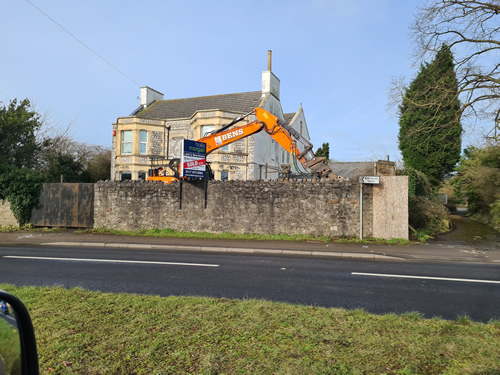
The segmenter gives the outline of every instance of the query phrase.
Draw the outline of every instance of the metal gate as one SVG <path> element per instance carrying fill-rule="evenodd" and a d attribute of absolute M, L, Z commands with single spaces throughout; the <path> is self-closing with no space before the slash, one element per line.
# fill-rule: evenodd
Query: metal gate
<path fill-rule="evenodd" d="M 66 227 L 82 227 L 89 228 L 93 227 L 94 221 L 94 184 L 88 183 L 46 183 L 42 187 L 38 204 L 33 208 L 30 221 L 33 226 Z"/>

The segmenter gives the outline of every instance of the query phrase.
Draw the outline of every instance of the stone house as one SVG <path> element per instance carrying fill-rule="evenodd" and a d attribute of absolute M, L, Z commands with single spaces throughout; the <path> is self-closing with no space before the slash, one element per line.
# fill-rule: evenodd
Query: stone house
<path fill-rule="evenodd" d="M 201 138 L 205 133 L 221 127 L 237 117 L 248 113 L 255 107 L 263 108 L 287 123 L 309 140 L 310 138 L 304 112 L 301 106 L 295 113 L 284 113 L 280 100 L 280 81 L 271 70 L 271 55 L 269 50 L 268 59 L 268 70 L 262 73 L 262 90 L 230 94 L 178 99 L 163 100 L 163 94 L 149 87 L 141 87 L 140 106 L 127 117 L 119 117 L 113 126 L 111 180 L 138 180 L 145 179 L 150 165 L 150 158 L 161 156 L 177 159 L 180 155 L 180 147 L 182 138 L 195 140 Z M 207 159 L 211 164 L 216 180 L 241 180 L 276 179 L 281 166 L 285 164 L 291 164 L 293 173 L 297 173 L 290 154 L 279 145 L 264 131 L 231 144 L 210 154 Z M 243 125 L 254 120 L 255 116 L 250 116 L 235 126 Z"/>

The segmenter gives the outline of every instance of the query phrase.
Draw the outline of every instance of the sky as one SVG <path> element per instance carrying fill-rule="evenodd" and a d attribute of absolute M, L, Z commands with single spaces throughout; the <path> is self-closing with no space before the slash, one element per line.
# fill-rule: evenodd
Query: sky
<path fill-rule="evenodd" d="M 417 71 L 412 66 L 413 47 L 409 35 L 409 28 L 418 7 L 424 5 L 424 0 L 265 0 L 244 1 L 96 0 L 0 0 L 0 101 L 6 106 L 11 100 L 28 98 L 40 113 L 47 115 L 50 123 L 63 128 L 71 124 L 71 135 L 78 141 L 111 147 L 112 125 L 117 118 L 129 115 L 138 106 L 139 86 L 149 86 L 163 93 L 165 99 L 173 99 L 261 90 L 261 74 L 267 67 L 267 51 L 272 50 L 272 71 L 281 80 L 281 103 L 285 112 L 296 112 L 302 103 L 312 142 L 316 148 L 326 141 L 330 146 L 330 158 L 339 161 L 363 161 L 389 158 L 396 161 L 401 159 L 397 143 L 398 124 L 396 116 L 387 109 L 389 88 L 392 77 L 413 78 Z M 51 18 L 69 32 L 64 31 Z"/>

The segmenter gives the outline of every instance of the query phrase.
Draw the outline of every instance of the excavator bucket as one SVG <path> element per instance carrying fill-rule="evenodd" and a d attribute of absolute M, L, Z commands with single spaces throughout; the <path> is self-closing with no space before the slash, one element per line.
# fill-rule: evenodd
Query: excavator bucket
<path fill-rule="evenodd" d="M 336 175 L 331 169 L 328 165 L 327 159 L 324 157 L 313 157 L 304 164 L 309 169 L 311 173 L 321 178 L 328 178 L 332 180 L 337 179 L 344 179 L 341 177 Z"/>

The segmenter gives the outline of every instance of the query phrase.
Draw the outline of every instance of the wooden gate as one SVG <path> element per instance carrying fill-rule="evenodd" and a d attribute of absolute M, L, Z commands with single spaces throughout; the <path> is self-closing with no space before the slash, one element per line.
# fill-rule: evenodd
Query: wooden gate
<path fill-rule="evenodd" d="M 66 227 L 80 227 L 89 228 L 93 227 L 94 221 L 94 184 L 88 183 L 47 183 L 42 186 L 38 205 L 33 208 L 30 221 L 33 226 Z"/>

